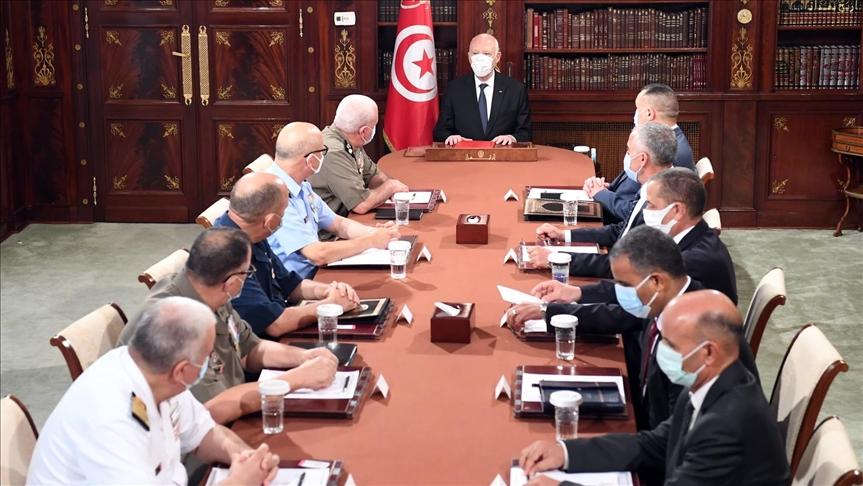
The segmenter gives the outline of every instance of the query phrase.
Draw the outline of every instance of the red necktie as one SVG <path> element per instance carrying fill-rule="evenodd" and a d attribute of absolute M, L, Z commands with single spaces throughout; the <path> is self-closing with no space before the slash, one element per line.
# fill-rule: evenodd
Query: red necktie
<path fill-rule="evenodd" d="M 647 333 L 646 346 L 643 350 L 641 369 L 642 396 L 646 395 L 646 388 L 647 384 L 646 381 L 648 374 L 648 368 L 650 363 L 650 359 L 653 350 L 659 337 L 659 332 L 657 324 L 657 317 L 651 320 Z"/>

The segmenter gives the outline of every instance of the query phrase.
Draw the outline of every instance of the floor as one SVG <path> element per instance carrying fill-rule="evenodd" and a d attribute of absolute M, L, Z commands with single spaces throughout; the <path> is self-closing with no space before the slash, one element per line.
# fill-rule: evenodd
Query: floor
<path fill-rule="evenodd" d="M 97 223 L 84 225 L 32 225 L 0 244 L 0 395 L 15 394 L 27 404 L 38 426 L 42 425 L 70 383 L 69 374 L 59 352 L 48 344 L 50 337 L 64 326 L 104 303 L 117 302 L 130 318 L 137 313 L 147 289 L 137 281 L 137 275 L 153 262 L 180 247 L 188 247 L 200 228 L 195 225 Z M 821 416 L 840 415 L 851 436 L 859 461 L 863 463 L 863 357 L 863 233 L 847 230 L 844 237 L 834 238 L 829 230 L 725 230 L 721 235 L 734 258 L 737 274 L 741 309 L 744 313 L 759 278 L 774 266 L 785 268 L 789 303 L 775 311 L 763 339 L 757 362 L 768 397 L 780 362 L 790 341 L 801 324 L 815 322 L 849 364 L 850 371 L 839 376 L 831 387 Z"/>

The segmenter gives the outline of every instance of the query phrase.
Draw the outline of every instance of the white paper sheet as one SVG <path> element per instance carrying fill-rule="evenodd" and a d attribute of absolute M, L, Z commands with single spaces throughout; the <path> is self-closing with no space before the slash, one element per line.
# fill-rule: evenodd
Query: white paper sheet
<path fill-rule="evenodd" d="M 496 285 L 502 299 L 507 302 L 518 305 L 519 304 L 526 303 L 541 304 L 542 300 L 538 298 L 520 291 L 503 286 Z"/>
<path fill-rule="evenodd" d="M 538 385 L 540 381 L 560 381 L 577 382 L 581 381 L 594 382 L 613 383 L 617 385 L 623 402 L 626 402 L 622 376 L 584 375 L 562 375 L 544 374 L 524 373 L 522 377 L 522 382 L 521 397 L 524 402 L 541 402 L 541 395 L 539 387 L 534 385 Z"/>
<path fill-rule="evenodd" d="M 524 326 L 523 333 L 543 333 L 547 332 L 547 324 L 545 320 L 541 319 L 532 319 L 524 322 Z"/>
<path fill-rule="evenodd" d="M 275 486 L 298 486 L 300 481 L 300 476 L 304 474 L 302 484 L 302 486 L 326 486 L 330 473 L 330 469 L 280 468 L 274 481 L 269 484 Z M 209 478 L 206 484 L 208 486 L 217 484 L 227 479 L 230 470 L 226 468 L 214 468 L 211 471 Z"/>
<path fill-rule="evenodd" d="M 598 254 L 599 250 L 597 246 L 542 246 L 552 252 L 563 252 L 573 254 Z M 536 247 L 536 245 L 524 245 L 522 248 L 522 261 L 526 262 L 530 261 L 529 250 Z"/>
<path fill-rule="evenodd" d="M 389 250 L 386 249 L 370 248 L 356 255 L 328 264 L 327 267 L 334 267 L 350 265 L 386 266 L 390 266 L 390 255 Z"/>
<path fill-rule="evenodd" d="M 557 481 L 567 481 L 588 486 L 632 486 L 631 472 L 620 471 L 597 473 L 566 473 L 558 470 L 539 473 L 541 475 L 547 476 Z M 524 486 L 527 482 L 527 478 L 523 470 L 519 467 L 512 467 L 510 471 L 510 479 L 509 486 Z"/>
<path fill-rule="evenodd" d="M 433 192 L 427 191 L 408 191 L 411 196 L 410 204 L 428 204 L 430 201 Z M 386 200 L 386 203 L 392 204 L 395 202 L 390 198 Z"/>
<path fill-rule="evenodd" d="M 332 384 L 324 389 L 314 390 L 303 388 L 292 391 L 285 397 L 289 399 L 348 399 L 352 398 L 356 389 L 360 372 L 356 371 L 347 372 L 337 371 L 335 378 Z M 279 370 L 273 370 L 265 369 L 262 370 L 258 381 L 264 381 L 276 378 L 284 372 Z M 347 379 L 347 387 L 345 385 Z"/>
<path fill-rule="evenodd" d="M 592 201 L 593 199 L 589 197 L 585 191 L 580 189 L 566 189 L 542 188 L 532 187 L 528 195 L 528 199 L 542 199 L 542 193 L 545 192 L 559 193 L 566 192 L 574 192 L 576 195 L 578 200 L 588 201 Z"/>

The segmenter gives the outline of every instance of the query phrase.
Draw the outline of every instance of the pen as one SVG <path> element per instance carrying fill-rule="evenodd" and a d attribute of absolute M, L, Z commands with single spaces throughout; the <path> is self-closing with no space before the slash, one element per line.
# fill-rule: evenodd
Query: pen
<path fill-rule="evenodd" d="M 349 384 L 349 376 L 346 376 L 344 380 L 342 391 L 345 391 L 347 388 Z"/>
<path fill-rule="evenodd" d="M 304 472 L 300 474 L 299 481 L 297 486 L 302 486 L 305 476 L 306 473 Z"/>

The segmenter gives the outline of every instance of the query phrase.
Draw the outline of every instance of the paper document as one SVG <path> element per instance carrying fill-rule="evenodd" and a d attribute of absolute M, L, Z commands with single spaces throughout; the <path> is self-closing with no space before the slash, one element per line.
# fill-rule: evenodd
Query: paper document
<path fill-rule="evenodd" d="M 520 291 L 499 285 L 496 285 L 502 299 L 506 302 L 517 305 L 524 303 L 541 304 L 542 300 L 538 298 Z"/>
<path fill-rule="evenodd" d="M 275 478 L 270 484 L 274 486 L 299 486 L 302 475 L 302 486 L 326 486 L 330 475 L 330 469 L 280 468 Z M 207 486 L 218 484 L 222 482 L 228 478 L 229 468 L 213 467 L 207 482 Z"/>
<path fill-rule="evenodd" d="M 449 316 L 456 316 L 461 312 L 460 308 L 451 306 L 447 304 L 440 302 L 435 302 L 434 305 L 439 309 Z"/>
<path fill-rule="evenodd" d="M 304 388 L 293 390 L 284 397 L 288 399 L 348 399 L 352 398 L 357 387 L 360 371 L 355 371 L 345 372 L 337 370 L 334 382 L 327 387 L 319 390 L 313 390 Z M 277 378 L 285 371 L 264 369 L 262 370 L 258 381 L 264 381 Z"/>
<path fill-rule="evenodd" d="M 356 255 L 328 264 L 327 267 L 332 267 L 356 265 L 381 266 L 386 266 L 390 265 L 390 252 L 386 249 L 370 248 Z"/>
<path fill-rule="evenodd" d="M 597 473 L 567 473 L 557 470 L 539 473 L 539 475 L 547 476 L 552 479 L 559 482 L 566 481 L 586 486 L 632 486 L 631 472 L 621 471 Z M 510 471 L 510 477 L 509 486 L 524 486 L 528 480 L 523 470 L 519 467 L 512 467 Z"/>
<path fill-rule="evenodd" d="M 410 204 L 428 204 L 430 201 L 433 192 L 427 191 L 411 191 L 407 193 L 411 194 Z M 395 202 L 390 198 L 385 201 L 389 204 L 393 204 Z"/>
<path fill-rule="evenodd" d="M 573 254 L 598 254 L 599 250 L 597 246 L 541 246 L 551 252 L 563 252 Z M 522 261 L 529 262 L 530 258 L 529 251 L 538 245 L 524 245 L 522 248 Z"/>
<path fill-rule="evenodd" d="M 544 193 L 552 193 L 556 199 L 561 193 L 567 192 L 574 193 L 579 201 L 593 201 L 593 199 L 589 197 L 585 191 L 580 189 L 542 188 L 532 187 L 529 192 L 528 199 L 541 199 L 545 198 Z"/>
<path fill-rule="evenodd" d="M 524 322 L 523 333 L 547 333 L 547 324 L 545 320 L 541 319 L 532 319 Z"/>
<path fill-rule="evenodd" d="M 589 382 L 612 383 L 617 385 L 622 401 L 626 403 L 622 376 L 584 375 L 564 375 L 544 374 L 524 373 L 522 377 L 522 400 L 525 402 L 542 402 L 541 393 L 538 385 L 540 381 L 577 382 Z"/>

